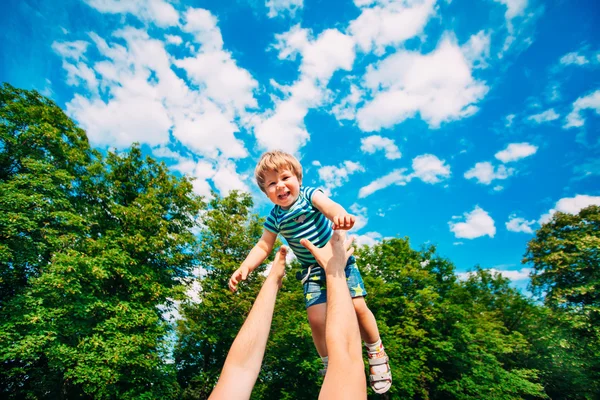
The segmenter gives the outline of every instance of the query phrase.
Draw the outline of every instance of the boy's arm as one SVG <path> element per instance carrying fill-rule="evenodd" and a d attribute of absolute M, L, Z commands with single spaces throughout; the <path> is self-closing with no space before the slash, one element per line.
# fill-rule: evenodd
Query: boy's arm
<path fill-rule="evenodd" d="M 277 235 L 274 233 L 264 229 L 263 234 L 260 239 L 250 252 L 239 268 L 233 273 L 229 281 L 229 288 L 233 293 L 237 288 L 239 282 L 246 279 L 249 273 L 255 270 L 267 257 L 271 252 L 273 248 Z"/>
<path fill-rule="evenodd" d="M 356 218 L 352 215 L 347 213 L 345 209 L 339 204 L 333 201 L 322 192 L 317 190 L 312 196 L 312 202 L 314 206 L 330 220 L 334 223 L 333 229 L 351 229 L 354 225 Z"/>

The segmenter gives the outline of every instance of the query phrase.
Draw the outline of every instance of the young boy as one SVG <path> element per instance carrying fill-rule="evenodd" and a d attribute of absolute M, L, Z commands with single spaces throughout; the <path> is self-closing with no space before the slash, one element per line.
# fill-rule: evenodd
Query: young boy
<path fill-rule="evenodd" d="M 237 285 L 262 263 L 271 252 L 278 233 L 283 236 L 303 267 L 301 275 L 308 318 L 316 348 L 323 361 L 326 371 L 328 360 L 325 338 L 326 298 L 325 273 L 312 255 L 299 241 L 306 239 L 318 247 L 326 246 L 335 229 L 351 229 L 355 222 L 355 217 L 347 213 L 343 207 L 330 199 L 321 190 L 302 186 L 302 168 L 296 157 L 278 150 L 263 154 L 255 170 L 256 181 L 261 189 L 274 204 L 273 208 L 265 223 L 262 236 L 241 265 L 231 276 L 229 286 L 232 291 L 237 290 Z M 377 324 L 373 314 L 366 305 L 364 298 L 366 293 L 361 275 L 356 266 L 354 257 L 349 258 L 345 271 L 348 284 L 357 316 L 362 338 L 367 348 L 370 367 L 370 378 L 371 386 L 376 393 L 384 393 L 388 391 L 392 382 L 388 359 L 380 339 Z"/>

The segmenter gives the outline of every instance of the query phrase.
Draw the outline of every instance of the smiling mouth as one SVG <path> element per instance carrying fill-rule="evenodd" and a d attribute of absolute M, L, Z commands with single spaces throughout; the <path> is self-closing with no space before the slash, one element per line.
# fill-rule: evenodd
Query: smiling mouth
<path fill-rule="evenodd" d="M 282 194 L 278 195 L 278 198 L 281 200 L 285 200 L 290 196 L 290 192 L 289 192 Z"/>

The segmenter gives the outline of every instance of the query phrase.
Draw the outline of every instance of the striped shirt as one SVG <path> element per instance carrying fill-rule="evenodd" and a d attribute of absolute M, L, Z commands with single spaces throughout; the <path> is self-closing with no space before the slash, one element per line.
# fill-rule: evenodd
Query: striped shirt
<path fill-rule="evenodd" d="M 312 203 L 312 197 L 318 189 L 307 187 L 301 187 L 298 199 L 288 210 L 284 210 L 280 206 L 276 205 L 269 214 L 264 224 L 264 228 L 273 233 L 282 235 L 286 240 L 289 246 L 303 266 L 315 264 L 316 260 L 308 250 L 300 244 L 300 240 L 304 238 L 308 239 L 317 247 L 323 247 L 329 240 L 333 233 L 333 223 L 323 215 Z"/>

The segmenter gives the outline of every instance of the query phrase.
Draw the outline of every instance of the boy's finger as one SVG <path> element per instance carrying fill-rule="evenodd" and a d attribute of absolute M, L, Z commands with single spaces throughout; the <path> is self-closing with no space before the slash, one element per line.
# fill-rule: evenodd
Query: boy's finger
<path fill-rule="evenodd" d="M 248 271 L 246 270 L 242 270 L 241 273 L 242 277 L 241 275 L 241 280 L 246 280 L 248 273 Z"/>

